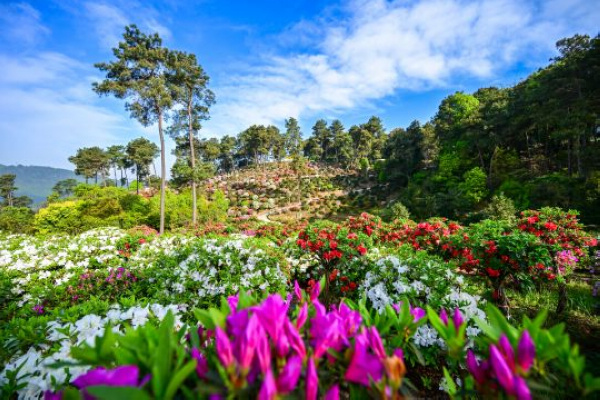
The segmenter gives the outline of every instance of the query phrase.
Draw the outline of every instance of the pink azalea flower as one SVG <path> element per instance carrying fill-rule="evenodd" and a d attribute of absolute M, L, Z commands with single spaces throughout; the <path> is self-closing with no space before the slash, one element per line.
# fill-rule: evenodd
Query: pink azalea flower
<path fill-rule="evenodd" d="M 518 351 L 517 356 L 519 365 L 524 372 L 528 371 L 533 364 L 535 357 L 535 345 L 528 332 L 525 330 L 522 334 L 521 338 L 518 345 Z"/>
<path fill-rule="evenodd" d="M 305 302 L 300 309 L 296 322 L 296 326 L 298 329 L 302 328 L 306 321 L 308 316 L 308 306 Z"/>
<path fill-rule="evenodd" d="M 331 387 L 325 395 L 324 400 L 339 400 L 339 386 L 336 384 Z"/>
<path fill-rule="evenodd" d="M 218 326 L 216 329 L 216 338 L 215 338 L 217 354 L 222 363 L 226 368 L 233 364 L 234 360 L 232 345 L 226 333 Z"/>
<path fill-rule="evenodd" d="M 289 358 L 287 364 L 283 368 L 277 379 L 277 388 L 279 393 L 286 394 L 293 391 L 296 387 L 302 371 L 302 357 L 296 355 Z"/>
<path fill-rule="evenodd" d="M 379 381 L 383 374 L 383 366 L 381 360 L 378 356 L 368 353 L 371 346 L 368 337 L 367 332 L 364 331 L 355 337 L 355 345 L 350 364 L 345 376 L 348 381 L 361 384 L 368 387 L 370 383 L 370 378 L 374 381 Z"/>
<path fill-rule="evenodd" d="M 492 368 L 499 383 L 508 394 L 514 394 L 514 376 L 502 354 L 499 350 L 495 345 L 490 345 L 490 361 Z"/>
<path fill-rule="evenodd" d="M 197 361 L 196 370 L 198 377 L 202 379 L 205 378 L 209 370 L 208 365 L 207 359 L 203 356 L 197 348 L 192 348 L 191 353 L 192 358 L 196 360 Z"/>
<path fill-rule="evenodd" d="M 316 400 L 318 392 L 318 377 L 315 364 L 312 357 L 308 359 L 308 364 L 306 380 L 306 400 Z"/>
<path fill-rule="evenodd" d="M 270 368 L 266 374 L 262 385 L 258 395 L 258 400 L 272 400 L 277 398 L 277 389 L 275 381 L 272 370 Z"/>

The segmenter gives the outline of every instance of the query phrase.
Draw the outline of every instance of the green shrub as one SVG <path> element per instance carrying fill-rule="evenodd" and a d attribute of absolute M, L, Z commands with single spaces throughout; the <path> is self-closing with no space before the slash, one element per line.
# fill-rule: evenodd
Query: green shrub
<path fill-rule="evenodd" d="M 82 219 L 82 215 L 79 206 L 83 203 L 80 201 L 64 201 L 66 202 L 53 203 L 49 204 L 48 207 L 40 209 L 34 218 L 34 227 L 37 232 L 44 234 L 63 232 L 68 233 L 77 233 L 85 230 L 85 224 Z"/>
<path fill-rule="evenodd" d="M 0 209 L 0 230 L 16 233 L 26 233 L 32 230 L 33 224 L 33 212 L 28 207 L 4 207 Z"/>
<path fill-rule="evenodd" d="M 387 209 L 385 210 L 384 214 L 388 220 L 392 221 L 395 220 L 410 219 L 410 214 L 408 209 L 402 202 L 398 201 L 393 204 Z"/>
<path fill-rule="evenodd" d="M 516 222 L 516 214 L 517 210 L 512 200 L 501 193 L 501 194 L 493 196 L 490 202 L 482 212 L 484 218 L 495 220 L 504 220 L 508 221 L 512 223 Z"/>

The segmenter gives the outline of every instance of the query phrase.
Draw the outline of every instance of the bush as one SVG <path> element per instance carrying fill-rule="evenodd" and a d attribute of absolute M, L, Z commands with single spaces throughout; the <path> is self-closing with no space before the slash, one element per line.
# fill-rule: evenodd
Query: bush
<path fill-rule="evenodd" d="M 509 198 L 505 196 L 501 193 L 500 195 L 495 195 L 492 199 L 488 205 L 482 212 L 484 218 L 495 220 L 504 220 L 508 221 L 512 223 L 516 222 L 516 213 L 517 211 L 514 202 Z"/>
<path fill-rule="evenodd" d="M 28 207 L 5 207 L 0 209 L 0 230 L 2 230 L 14 233 L 27 233 L 32 229 L 33 223 L 33 212 Z"/>
<path fill-rule="evenodd" d="M 409 219 L 410 215 L 408 208 L 403 204 L 399 200 L 385 210 L 384 214 L 389 221 Z"/>
<path fill-rule="evenodd" d="M 70 233 L 76 233 L 84 231 L 85 227 L 79 207 L 83 203 L 80 201 L 67 201 L 63 202 L 49 204 L 48 207 L 40 209 L 34 218 L 34 227 L 36 231 L 42 234 L 57 233 L 61 232 Z"/>

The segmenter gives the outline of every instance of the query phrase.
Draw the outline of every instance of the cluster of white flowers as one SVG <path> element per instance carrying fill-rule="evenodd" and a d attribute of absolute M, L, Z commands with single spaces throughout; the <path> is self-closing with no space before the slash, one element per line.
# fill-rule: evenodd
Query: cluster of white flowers
<path fill-rule="evenodd" d="M 28 293 L 31 285 L 38 287 L 49 287 L 65 285 L 75 274 L 77 269 L 82 270 L 86 268 L 93 262 L 108 264 L 112 262 L 118 262 L 118 255 L 116 247 L 116 242 L 125 236 L 124 232 L 115 228 L 98 228 L 73 237 L 57 236 L 42 238 L 23 235 L 10 235 L 0 239 L 0 269 L 12 272 L 13 277 L 11 293 L 22 298 L 18 304 L 22 306 L 31 301 L 35 303 L 41 299 L 34 298 Z"/>
<path fill-rule="evenodd" d="M 484 301 L 478 296 L 474 296 L 463 290 L 464 278 L 434 260 L 429 260 L 414 266 L 410 266 L 404 261 L 393 255 L 372 259 L 364 278 L 358 289 L 365 294 L 373 308 L 382 311 L 389 305 L 397 304 L 404 297 L 408 298 L 411 302 L 415 301 L 414 305 L 424 306 L 432 301 L 451 311 L 458 307 L 469 324 L 466 330 L 467 336 L 472 337 L 478 335 L 480 330 L 474 326 L 472 322 L 474 317 L 485 320 L 485 313 L 480 307 Z M 444 342 L 438 336 L 436 331 L 428 325 L 420 326 L 413 338 L 415 344 L 422 347 L 437 346 L 443 346 Z"/>
<path fill-rule="evenodd" d="M 170 296 L 192 290 L 198 294 L 189 300 L 196 304 L 205 298 L 230 293 L 235 293 L 242 289 L 264 290 L 271 286 L 284 286 L 287 279 L 277 260 L 266 256 L 263 250 L 244 247 L 244 240 L 237 240 L 219 241 L 215 239 L 205 239 L 192 243 L 190 254 L 173 269 L 169 271 L 169 276 L 165 282 L 165 295 Z M 188 248 L 181 248 L 178 252 L 189 252 Z M 179 253 L 175 252 L 172 256 L 177 258 Z"/>
<path fill-rule="evenodd" d="M 162 320 L 170 310 L 174 314 L 176 326 L 182 327 L 180 313 L 185 310 L 185 306 L 152 304 L 144 307 L 137 306 L 126 309 L 122 309 L 117 306 L 113 306 L 104 317 L 93 314 L 87 315 L 73 323 L 56 321 L 50 321 L 46 326 L 46 341 L 35 347 L 30 347 L 26 353 L 17 355 L 8 363 L 0 374 L 0 387 L 7 382 L 7 372 L 19 369 L 16 380 L 20 383 L 26 383 L 26 387 L 19 391 L 19 399 L 39 399 L 43 392 L 50 389 L 53 382 L 57 384 L 66 383 L 87 371 L 88 367 L 80 366 L 74 366 L 53 368 L 53 364 L 60 362 L 75 362 L 71 357 L 71 347 L 86 343 L 92 345 L 96 337 L 102 335 L 107 324 L 112 323 L 114 333 L 122 333 L 124 323 L 135 328 L 146 323 L 152 318 Z"/>

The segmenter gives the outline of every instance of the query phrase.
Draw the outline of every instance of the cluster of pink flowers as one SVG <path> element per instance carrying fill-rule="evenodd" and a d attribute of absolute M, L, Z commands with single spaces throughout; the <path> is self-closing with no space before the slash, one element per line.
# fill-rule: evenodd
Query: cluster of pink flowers
<path fill-rule="evenodd" d="M 304 379 L 303 388 L 307 399 L 316 399 L 319 393 L 319 378 L 316 368 L 325 368 L 339 362 L 330 352 L 347 352 L 349 363 L 345 368 L 344 380 L 367 387 L 375 384 L 374 390 L 390 393 L 399 390 L 405 371 L 402 349 L 397 349 L 390 357 L 386 354 L 382 341 L 376 328 L 362 326 L 361 315 L 344 304 L 333 306 L 328 310 L 318 300 L 318 288 L 312 291 L 309 298 L 296 284 L 295 294 L 300 305 L 295 320 L 289 318 L 288 313 L 292 296 L 285 300 L 278 294 L 271 295 L 259 305 L 244 309 L 237 309 L 237 297 L 229 297 L 231 313 L 227 318 L 225 329 L 217 327 L 215 333 L 215 347 L 217 356 L 227 373 L 227 386 L 242 390 L 256 381 L 261 382 L 258 397 L 262 399 L 271 399 L 291 393 L 299 388 L 302 375 Z M 334 381 L 321 395 L 328 399 L 339 399 L 339 387 Z M 194 356 L 201 365 L 207 365 L 201 352 L 194 349 Z M 199 372 L 201 378 L 205 378 L 209 367 L 203 368 Z M 315 313 L 309 321 L 309 309 Z"/>
<path fill-rule="evenodd" d="M 224 323 L 214 329 L 199 328 L 197 338 L 188 337 L 187 356 L 195 361 L 195 378 L 205 382 L 206 393 L 198 393 L 215 400 L 233 397 L 256 397 L 262 400 L 271 400 L 292 394 L 311 400 L 318 399 L 335 400 L 345 396 L 339 392 L 350 388 L 368 392 L 373 397 L 384 399 L 399 399 L 406 371 L 403 350 L 396 347 L 389 355 L 376 326 L 365 327 L 361 314 L 343 303 L 326 308 L 319 300 L 319 284 L 309 293 L 302 290 L 296 282 L 294 292 L 285 299 L 280 294 L 272 294 L 259 304 L 243 308 L 239 296 L 232 296 L 227 299 L 229 311 Z M 521 400 L 529 400 L 531 395 L 525 379 L 535 360 L 535 346 L 526 330 L 521 336 L 516 352 L 505 335 L 489 347 L 489 359 L 478 362 L 470 349 L 467 354 L 466 365 L 480 393 L 497 395 L 503 393 Z M 112 369 L 96 368 L 70 382 L 86 400 L 94 398 L 88 391 L 92 385 L 127 386 L 152 390 L 151 375 L 143 376 L 138 365 L 125 365 Z M 448 330 L 444 336 L 449 344 L 456 338 L 464 338 L 465 319 L 457 307 L 450 317 L 444 309 L 438 317 Z M 427 316 L 423 309 L 407 305 L 415 322 Z M 45 400 L 59 400 L 63 398 L 63 392 L 46 392 Z M 398 313 L 402 312 L 402 304 L 393 307 Z M 464 339 L 460 345 L 463 358 Z"/>
<path fill-rule="evenodd" d="M 477 361 L 473 352 L 470 349 L 467 354 L 466 364 L 469 371 L 474 378 L 477 386 L 481 392 L 497 393 L 501 391 L 520 400 L 527 400 L 531 399 L 531 394 L 528 386 L 524 378 L 532 367 L 535 359 L 535 346 L 528 332 L 524 331 L 521 336 L 516 351 L 506 336 L 503 334 L 496 345 L 489 346 L 489 358 L 480 362 Z"/>

